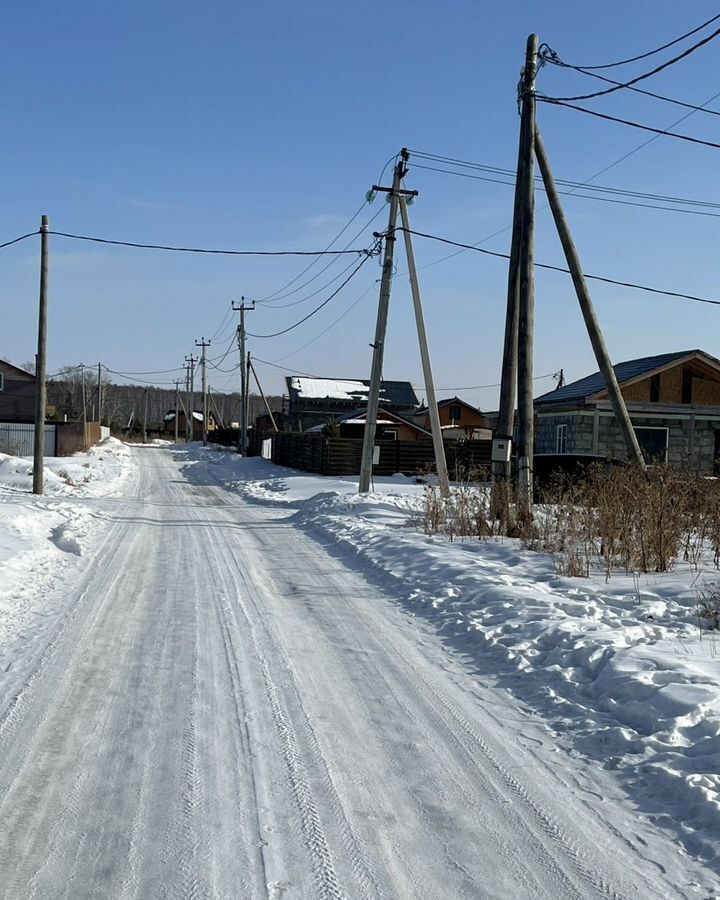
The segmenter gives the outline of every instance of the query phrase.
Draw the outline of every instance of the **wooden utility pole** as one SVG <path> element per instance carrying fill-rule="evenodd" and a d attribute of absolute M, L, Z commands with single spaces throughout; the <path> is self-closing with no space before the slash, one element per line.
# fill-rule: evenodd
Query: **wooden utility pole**
<path fill-rule="evenodd" d="M 44 488 L 44 468 L 45 424 L 47 400 L 46 378 L 47 354 L 48 283 L 49 247 L 49 218 L 43 214 L 40 227 L 41 241 L 40 289 L 39 301 L 38 340 L 36 359 L 36 390 L 33 465 L 33 494 L 42 495 Z"/>
<path fill-rule="evenodd" d="M 538 35 L 531 34 L 527 41 L 525 64 L 521 84 L 521 157 L 522 229 L 519 256 L 518 369 L 518 441 L 517 454 L 518 476 L 518 513 L 522 518 L 532 517 L 533 497 L 534 411 L 533 396 L 534 294 L 534 217 L 535 213 L 534 188 L 535 80 L 537 67 Z"/>
<path fill-rule="evenodd" d="M 185 443 L 189 444 L 193 437 L 192 430 L 192 410 L 194 401 L 193 398 L 193 384 L 195 368 L 195 360 L 192 354 L 185 357 L 185 392 L 186 396 L 185 409 Z"/>
<path fill-rule="evenodd" d="M 277 425 L 273 414 L 271 410 L 261 385 L 254 366 L 248 356 L 248 362 L 265 407 L 272 424 L 273 429 L 277 434 L 278 430 Z"/>
<path fill-rule="evenodd" d="M 251 359 L 249 351 L 246 357 L 245 388 L 244 415 L 244 420 L 246 424 L 246 428 L 248 427 L 249 417 L 249 387 L 251 367 Z M 247 435 L 246 437 L 246 455 L 247 453 Z"/>
<path fill-rule="evenodd" d="M 175 401 L 174 434 L 175 443 L 177 444 L 179 439 L 179 391 L 180 379 L 175 379 L 175 390 L 176 388 Z"/>
<path fill-rule="evenodd" d="M 100 425 L 102 421 L 102 379 L 101 381 L 102 370 L 101 363 L 98 363 L 97 372 L 97 402 L 98 406 L 97 411 L 97 420 Z"/>
<path fill-rule="evenodd" d="M 624 439 L 630 460 L 644 468 L 645 464 L 610 358 L 595 312 L 576 248 L 561 203 L 541 136 L 535 125 L 535 152 L 553 216 L 563 248 L 587 330 L 599 368 L 602 374 L 616 420 Z"/>
<path fill-rule="evenodd" d="M 194 437 L 194 375 L 196 358 L 192 354 L 188 357 L 184 357 L 187 365 L 188 380 L 187 383 L 187 399 L 186 422 L 186 442 L 191 442 Z"/>
<path fill-rule="evenodd" d="M 200 360 L 201 368 L 202 390 L 203 407 L 202 438 L 203 446 L 207 446 L 207 422 L 208 410 L 207 387 L 206 358 L 206 348 L 210 345 L 210 341 L 205 341 L 203 336 L 200 342 L 195 341 L 195 346 L 201 347 L 201 356 Z"/>
<path fill-rule="evenodd" d="M 521 133 L 519 147 L 516 176 L 513 219 L 508 278 L 506 315 L 498 417 L 493 443 L 492 475 L 493 479 L 493 506 L 496 512 L 506 516 L 508 511 L 508 496 L 507 489 L 511 475 L 511 452 L 514 427 L 517 388 L 519 293 L 519 262 L 522 233 L 523 187 L 522 169 L 524 156 L 523 151 L 524 141 Z"/>
<path fill-rule="evenodd" d="M 144 400 L 143 420 L 142 441 L 143 444 L 147 443 L 147 426 L 148 404 L 148 399 L 149 387 L 145 387 Z"/>
<path fill-rule="evenodd" d="M 366 493 L 370 490 L 377 415 L 382 374 L 385 341 L 394 263 L 393 262 L 396 237 L 395 232 L 402 177 L 405 171 L 405 158 L 401 158 L 395 165 L 392 185 L 390 189 L 373 186 L 372 191 L 389 192 L 390 197 L 388 225 L 385 242 L 378 311 L 373 352 L 370 384 L 363 442 L 359 487 L 359 493 Z"/>
<path fill-rule="evenodd" d="M 208 393 L 210 402 L 215 411 L 220 427 L 224 429 L 225 427 L 223 416 L 221 415 L 216 402 L 215 397 L 212 393 L 212 389 L 210 387 Z"/>
<path fill-rule="evenodd" d="M 256 309 L 254 299 L 250 305 L 245 305 L 245 297 L 242 296 L 239 306 L 232 302 L 232 309 L 240 312 L 240 318 L 238 332 L 238 344 L 240 359 L 241 391 L 240 431 L 238 448 L 240 455 L 245 456 L 247 452 L 247 433 L 248 425 L 246 412 L 247 408 L 247 395 L 249 388 L 247 376 L 246 345 L 245 312 Z"/>
<path fill-rule="evenodd" d="M 87 431 L 87 406 L 86 387 L 85 374 L 84 370 L 85 368 L 84 364 L 80 364 L 81 378 L 82 417 L 83 427 L 83 449 L 87 449 L 88 438 Z"/>
<path fill-rule="evenodd" d="M 399 205 L 403 227 L 407 260 L 422 364 L 436 465 L 437 474 L 441 495 L 446 498 L 450 495 L 448 474 L 441 426 L 435 392 L 423 311 L 417 276 L 406 198 L 403 194 L 399 198 Z"/>

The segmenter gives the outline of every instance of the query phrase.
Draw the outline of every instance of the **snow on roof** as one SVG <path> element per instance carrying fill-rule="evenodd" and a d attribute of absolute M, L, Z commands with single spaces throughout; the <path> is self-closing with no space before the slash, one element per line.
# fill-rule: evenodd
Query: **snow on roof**
<path fill-rule="evenodd" d="M 321 399 L 354 400 L 366 399 L 369 392 L 368 386 L 361 381 L 302 377 L 292 377 L 291 386 L 298 392 L 298 396 L 308 399 Z"/>
<path fill-rule="evenodd" d="M 351 418 L 344 418 L 341 420 L 341 424 L 352 425 L 362 425 L 366 424 L 366 415 L 361 417 Z M 376 424 L 391 425 L 397 424 L 396 420 L 384 419 L 376 419 Z"/>

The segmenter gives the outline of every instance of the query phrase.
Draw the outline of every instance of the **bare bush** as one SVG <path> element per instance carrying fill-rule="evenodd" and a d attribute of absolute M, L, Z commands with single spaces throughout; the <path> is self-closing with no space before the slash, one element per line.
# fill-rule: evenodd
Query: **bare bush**
<path fill-rule="evenodd" d="M 591 567 L 600 566 L 608 579 L 613 571 L 636 572 L 668 572 L 682 559 L 696 570 L 710 551 L 715 566 L 720 568 L 720 482 L 666 466 L 656 466 L 647 471 L 633 466 L 606 466 L 598 464 L 591 467 L 578 477 L 559 472 L 539 493 L 534 517 L 530 521 L 519 518 L 513 485 L 503 483 L 490 490 L 486 473 L 468 472 L 452 490 L 450 498 L 443 498 L 436 486 L 426 486 L 423 526 L 427 534 L 441 534 L 452 540 L 464 537 L 484 538 L 498 534 L 521 539 L 526 548 L 554 555 L 559 573 L 576 577 L 589 575 Z"/>

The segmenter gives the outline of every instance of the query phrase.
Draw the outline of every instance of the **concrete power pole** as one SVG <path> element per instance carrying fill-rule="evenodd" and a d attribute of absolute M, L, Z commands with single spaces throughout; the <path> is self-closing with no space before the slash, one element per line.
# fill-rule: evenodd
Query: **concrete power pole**
<path fill-rule="evenodd" d="M 206 359 L 206 348 L 210 345 L 210 341 L 205 341 L 203 336 L 200 342 L 195 341 L 195 345 L 201 348 L 201 357 L 200 361 L 201 367 L 203 410 L 202 435 L 202 440 L 203 446 L 207 446 L 207 425 L 208 409 L 207 386 Z"/>
<path fill-rule="evenodd" d="M 538 36 L 532 33 L 527 40 L 525 65 L 521 85 L 521 152 L 522 232 L 519 257 L 518 372 L 518 513 L 523 518 L 532 517 L 533 497 L 534 412 L 533 389 L 534 305 L 534 217 L 535 213 L 534 190 L 535 80 L 537 68 Z"/>
<path fill-rule="evenodd" d="M 548 199 L 568 265 L 591 343 L 606 386 L 615 417 L 624 439 L 630 460 L 644 469 L 645 463 L 610 358 L 594 309 L 588 287 L 583 274 L 578 253 L 571 235 L 569 226 L 565 217 L 541 136 L 536 125 L 535 132 L 535 150 Z M 562 382 L 563 376 L 562 369 L 560 374 Z"/>
<path fill-rule="evenodd" d="M 36 360 L 36 393 L 33 462 L 33 494 L 42 495 L 44 488 L 44 468 L 45 424 L 47 400 L 46 375 L 47 357 L 48 280 L 49 252 L 49 218 L 43 214 L 41 221 L 41 255 L 39 309 L 38 340 Z"/>
<path fill-rule="evenodd" d="M 102 419 L 102 382 L 101 378 L 102 372 L 102 368 L 101 363 L 98 363 L 97 384 L 97 420 L 101 425 Z"/>
<path fill-rule="evenodd" d="M 186 421 L 186 442 L 189 443 L 193 440 L 194 434 L 194 375 L 196 359 L 192 354 L 185 358 L 187 373 L 187 398 Z"/>
<path fill-rule="evenodd" d="M 80 364 L 81 378 L 82 415 L 83 429 L 83 448 L 87 449 L 88 440 L 87 425 L 87 400 L 86 393 L 85 368 L 85 364 Z"/>
<path fill-rule="evenodd" d="M 249 386 L 247 368 L 245 316 L 245 311 L 251 311 L 255 309 L 255 302 L 251 301 L 251 305 L 245 305 L 245 297 L 242 296 L 239 306 L 232 302 L 232 310 L 240 312 L 240 318 L 238 330 L 238 340 L 241 387 L 240 431 L 238 448 L 240 455 L 245 456 L 247 452 L 247 431 L 248 427 L 247 412 Z"/>
<path fill-rule="evenodd" d="M 367 493 L 370 489 L 380 387 L 382 376 L 383 357 L 394 263 L 395 231 L 397 218 L 399 194 L 402 177 L 405 171 L 405 162 L 402 158 L 395 164 L 392 189 L 373 186 L 372 190 L 379 190 L 390 193 L 390 204 L 387 233 L 385 243 L 380 292 L 371 370 L 371 376 L 362 452 L 361 468 L 358 489 L 360 493 Z"/>
<path fill-rule="evenodd" d="M 180 406 L 179 391 L 180 379 L 175 379 L 175 406 L 174 429 L 174 434 L 175 444 L 177 444 L 179 439 L 179 404 Z"/>
<path fill-rule="evenodd" d="M 406 198 L 402 194 L 399 199 L 399 204 L 403 227 L 408 265 L 420 350 L 435 457 L 437 474 L 441 495 L 448 498 L 450 494 L 447 466 L 441 427 L 433 380 L 427 337 L 413 249 Z"/>

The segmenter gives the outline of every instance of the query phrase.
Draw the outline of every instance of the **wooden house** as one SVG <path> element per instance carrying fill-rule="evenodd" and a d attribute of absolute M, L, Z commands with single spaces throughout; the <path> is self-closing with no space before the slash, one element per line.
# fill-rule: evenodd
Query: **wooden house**
<path fill-rule="evenodd" d="M 180 438 L 184 439 L 186 434 L 186 420 L 185 411 L 169 410 L 163 419 L 163 429 L 166 435 L 174 437 L 175 429 L 175 419 L 177 414 L 178 420 L 178 434 Z M 192 418 L 192 441 L 202 440 L 203 434 L 203 411 L 194 411 Z M 208 412 L 208 433 L 212 432 L 218 427 L 212 412 Z"/>
<path fill-rule="evenodd" d="M 614 370 L 642 451 L 648 462 L 663 462 L 707 474 L 720 474 L 720 360 L 700 350 L 695 349 L 635 359 L 617 364 Z M 610 405 L 602 375 L 598 372 L 549 392 L 535 399 L 535 454 L 575 454 L 619 458 L 626 458 L 625 446 Z"/>
<path fill-rule="evenodd" d="M 426 439 L 431 437 L 430 432 L 410 419 L 383 408 L 379 408 L 376 419 L 376 441 L 415 441 L 422 438 Z M 367 408 L 349 413 L 336 419 L 331 423 L 337 428 L 337 437 L 363 439 L 367 420 Z M 322 432 L 328 425 L 318 425 L 308 429 L 312 432 Z"/>
<path fill-rule="evenodd" d="M 444 439 L 464 439 L 468 440 L 477 439 L 486 440 L 492 437 L 491 427 L 489 418 L 478 409 L 456 396 L 437 402 L 439 417 Z M 429 431 L 431 427 L 429 409 L 426 405 L 418 409 L 413 416 L 413 421 Z"/>
<path fill-rule="evenodd" d="M 7 362 L 0 360 L 0 422 L 13 423 L 33 423 L 35 416 L 36 390 L 36 379 L 34 375 Z"/>

